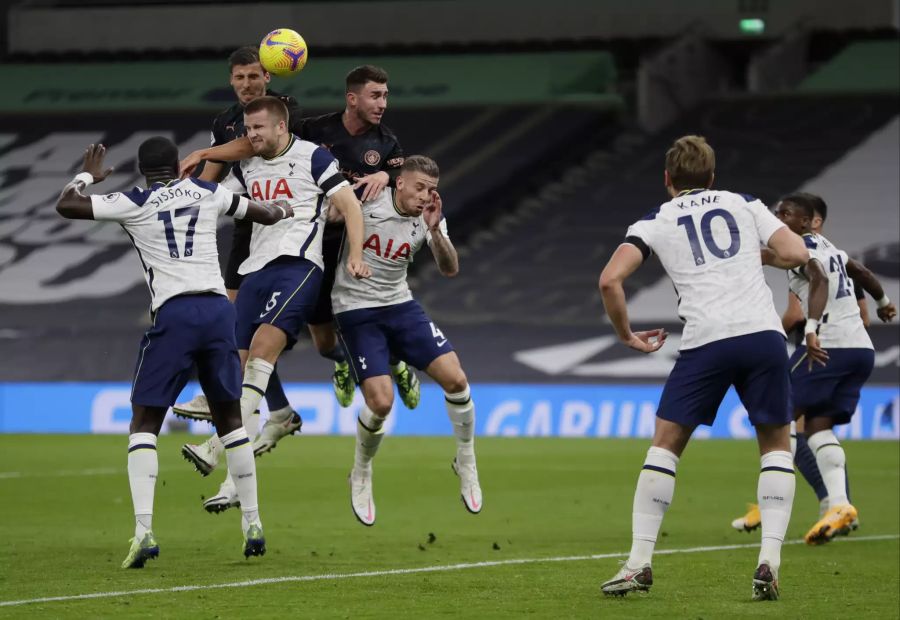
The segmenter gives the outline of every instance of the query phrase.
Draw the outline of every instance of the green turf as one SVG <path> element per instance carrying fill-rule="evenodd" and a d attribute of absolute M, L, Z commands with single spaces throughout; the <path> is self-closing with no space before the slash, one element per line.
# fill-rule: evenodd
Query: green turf
<path fill-rule="evenodd" d="M 162 556 L 139 572 L 119 569 L 133 525 L 125 461 L 126 438 L 111 436 L 0 436 L 0 601 L 63 595 L 234 582 L 250 579 L 448 565 L 457 563 L 624 552 L 630 546 L 630 515 L 634 483 L 647 446 L 647 441 L 552 439 L 478 439 L 479 467 L 487 506 L 479 517 L 465 513 L 450 466 L 454 446 L 450 438 L 387 438 L 374 466 L 378 521 L 371 529 L 357 524 L 350 511 L 346 476 L 353 457 L 352 437 L 293 437 L 258 462 L 262 488 L 260 500 L 269 552 L 264 558 L 242 559 L 238 512 L 212 516 L 200 510 L 201 495 L 215 492 L 221 473 L 203 480 L 179 458 L 178 448 L 186 437 L 163 436 L 154 528 Z M 843 541 L 812 549 L 799 544 L 784 548 L 781 602 L 752 604 L 748 598 L 757 550 L 744 549 L 658 556 L 654 563 L 655 584 L 650 595 L 613 599 L 601 597 L 597 586 L 619 568 L 615 558 L 482 567 L 456 571 L 361 577 L 0 607 L 0 617 L 303 617 L 307 618 L 670 617 L 708 618 L 757 616 L 897 618 L 900 607 L 900 544 L 894 540 Z M 758 542 L 758 535 L 731 531 L 729 523 L 755 495 L 758 461 L 754 443 L 709 440 L 692 445 L 681 460 L 674 502 L 664 523 L 658 550 Z M 854 503 L 860 508 L 862 527 L 853 537 L 900 533 L 900 454 L 897 443 L 846 443 Z M 789 537 L 800 538 L 817 516 L 815 496 L 798 475 L 798 492 Z"/>

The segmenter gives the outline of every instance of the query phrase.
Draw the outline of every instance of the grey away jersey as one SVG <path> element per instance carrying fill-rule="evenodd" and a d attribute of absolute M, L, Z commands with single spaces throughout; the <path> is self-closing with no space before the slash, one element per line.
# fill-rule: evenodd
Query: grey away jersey
<path fill-rule="evenodd" d="M 363 258 L 370 267 L 372 274 L 370 278 L 356 280 L 346 270 L 347 249 L 345 244 L 342 250 L 332 294 L 333 310 L 335 314 L 351 310 L 399 304 L 413 299 L 407 281 L 407 268 L 423 245 L 431 242 L 431 235 L 427 230 L 423 214 L 417 217 L 404 215 L 398 212 L 394 206 L 394 190 L 386 187 L 378 199 L 364 203 L 362 207 L 364 222 L 364 237 Z M 440 231 L 447 237 L 446 219 L 441 219 Z"/>

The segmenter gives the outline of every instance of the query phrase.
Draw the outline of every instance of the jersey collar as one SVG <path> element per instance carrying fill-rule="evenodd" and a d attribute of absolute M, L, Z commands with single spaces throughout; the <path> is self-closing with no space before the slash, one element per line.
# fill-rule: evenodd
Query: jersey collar
<path fill-rule="evenodd" d="M 679 197 L 687 195 L 692 195 L 698 193 L 704 192 L 710 190 L 707 188 L 696 188 L 692 189 L 683 190 L 678 193 L 676 197 Z"/>
<path fill-rule="evenodd" d="M 286 153 L 294 144 L 295 140 L 295 136 L 291 132 L 289 142 L 283 150 L 275 155 L 269 158 L 263 157 L 264 160 L 269 161 L 280 157 Z"/>

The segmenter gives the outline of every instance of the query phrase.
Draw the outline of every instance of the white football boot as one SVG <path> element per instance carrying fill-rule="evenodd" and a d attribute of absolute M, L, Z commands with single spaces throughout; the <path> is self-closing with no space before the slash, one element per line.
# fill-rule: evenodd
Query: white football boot
<path fill-rule="evenodd" d="M 224 451 L 224 447 L 221 442 L 217 437 L 214 436 L 201 444 L 197 445 L 191 444 L 183 444 L 181 451 L 183 458 L 194 465 L 196 470 L 204 477 L 209 475 L 217 466 L 220 458 Z"/>
<path fill-rule="evenodd" d="M 461 464 L 457 456 L 450 465 L 459 478 L 461 498 L 466 509 L 473 514 L 478 514 L 482 509 L 483 503 L 482 492 L 479 481 L 477 469 L 474 463 L 465 465 Z"/>
<path fill-rule="evenodd" d="M 283 437 L 300 431 L 302 424 L 302 419 L 292 408 L 286 407 L 277 411 L 271 412 L 269 418 L 264 424 L 259 434 L 253 442 L 254 456 L 259 456 L 273 449 Z"/>
<path fill-rule="evenodd" d="M 372 482 L 372 472 L 371 468 L 367 471 L 361 471 L 354 468 L 351 472 L 348 478 L 351 492 L 351 507 L 355 516 L 359 522 L 366 526 L 370 526 L 374 525 L 376 515 L 373 497 Z"/>
<path fill-rule="evenodd" d="M 229 475 L 221 485 L 217 494 L 203 502 L 203 506 L 206 511 L 210 513 L 219 513 L 234 507 L 240 507 L 240 501 L 238 497 L 237 489 Z"/>
<path fill-rule="evenodd" d="M 205 395 L 201 394 L 195 397 L 191 400 L 185 403 L 177 403 L 172 407 L 173 413 L 180 417 L 184 418 L 212 422 L 212 417 L 209 408 L 208 400 Z"/>

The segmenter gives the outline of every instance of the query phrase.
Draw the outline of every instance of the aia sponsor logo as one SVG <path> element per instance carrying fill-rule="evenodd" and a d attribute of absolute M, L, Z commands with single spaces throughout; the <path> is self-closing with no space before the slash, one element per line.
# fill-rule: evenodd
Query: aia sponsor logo
<path fill-rule="evenodd" d="M 386 245 L 383 244 L 381 238 L 376 234 L 372 234 L 365 242 L 363 247 L 370 250 L 380 257 L 391 260 L 409 260 L 411 252 L 411 248 L 409 244 L 405 242 L 394 248 L 395 242 L 393 239 L 388 239 Z"/>
<path fill-rule="evenodd" d="M 258 201 L 267 200 L 273 200 L 279 198 L 294 198 L 286 179 L 266 179 L 264 183 L 260 183 L 258 180 L 254 180 L 250 188 L 250 192 L 251 198 Z"/>

